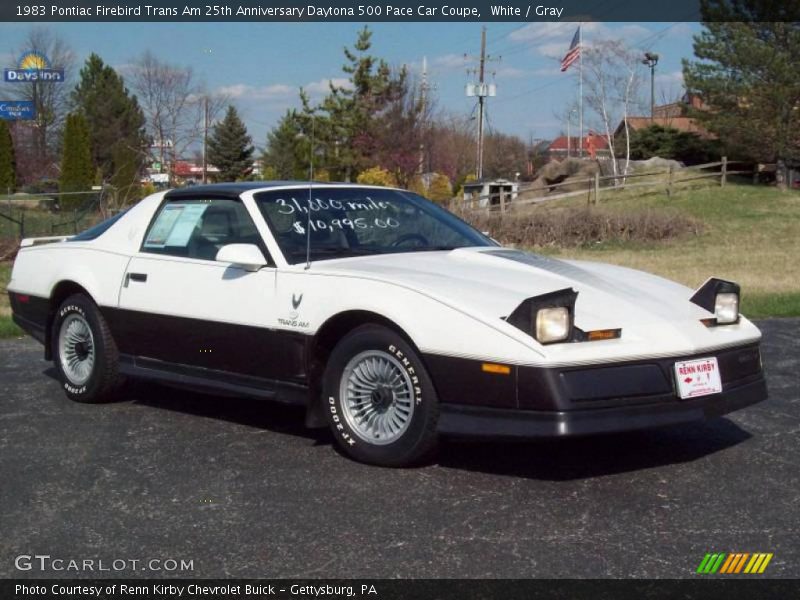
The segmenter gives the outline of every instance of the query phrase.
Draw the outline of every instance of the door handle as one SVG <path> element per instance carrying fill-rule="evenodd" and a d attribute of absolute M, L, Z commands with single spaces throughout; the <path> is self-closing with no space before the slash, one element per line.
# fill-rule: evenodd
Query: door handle
<path fill-rule="evenodd" d="M 129 281 L 142 282 L 147 282 L 147 274 L 141 273 L 127 273 L 127 277 Z"/>

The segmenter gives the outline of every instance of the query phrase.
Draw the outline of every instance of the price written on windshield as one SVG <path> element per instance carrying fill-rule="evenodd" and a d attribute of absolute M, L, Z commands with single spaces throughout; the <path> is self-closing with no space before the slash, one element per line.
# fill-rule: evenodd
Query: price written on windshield
<path fill-rule="evenodd" d="M 351 219 L 347 218 L 339 219 L 332 219 L 328 221 L 320 219 L 311 219 L 307 221 L 310 232 L 328 231 L 359 230 L 370 229 L 374 228 L 381 229 L 397 229 L 400 225 L 399 221 L 391 217 L 384 218 L 361 218 Z M 305 222 L 295 221 L 293 225 L 294 232 L 298 234 L 306 234 Z"/>

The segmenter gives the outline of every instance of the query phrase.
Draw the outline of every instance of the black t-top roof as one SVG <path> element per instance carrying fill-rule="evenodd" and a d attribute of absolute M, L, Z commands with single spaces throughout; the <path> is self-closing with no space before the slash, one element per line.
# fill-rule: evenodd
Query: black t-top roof
<path fill-rule="evenodd" d="M 240 182 L 209 184 L 204 184 L 172 189 L 166 194 L 166 198 L 183 198 L 196 197 L 200 195 L 223 197 L 238 197 L 245 192 L 258 189 L 287 186 L 309 186 L 309 181 L 249 181 L 247 182 Z M 313 182 L 314 187 L 358 186 L 358 184 L 352 184 L 336 182 Z"/>

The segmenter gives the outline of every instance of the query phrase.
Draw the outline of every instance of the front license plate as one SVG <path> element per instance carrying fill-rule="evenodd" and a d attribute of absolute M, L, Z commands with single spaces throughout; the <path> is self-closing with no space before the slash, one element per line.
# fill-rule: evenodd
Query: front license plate
<path fill-rule="evenodd" d="M 676 362 L 674 367 L 678 393 L 681 399 L 685 399 L 718 393 L 722 392 L 722 387 L 718 364 L 716 356 L 696 360 Z"/>

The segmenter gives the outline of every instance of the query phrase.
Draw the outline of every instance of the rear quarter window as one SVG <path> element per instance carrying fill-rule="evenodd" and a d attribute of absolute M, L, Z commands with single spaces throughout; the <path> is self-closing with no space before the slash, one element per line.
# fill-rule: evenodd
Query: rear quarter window
<path fill-rule="evenodd" d="M 93 226 L 86 230 L 71 237 L 66 241 L 88 241 L 96 239 L 99 237 L 114 225 L 127 211 L 126 209 L 107 219 Z"/>

